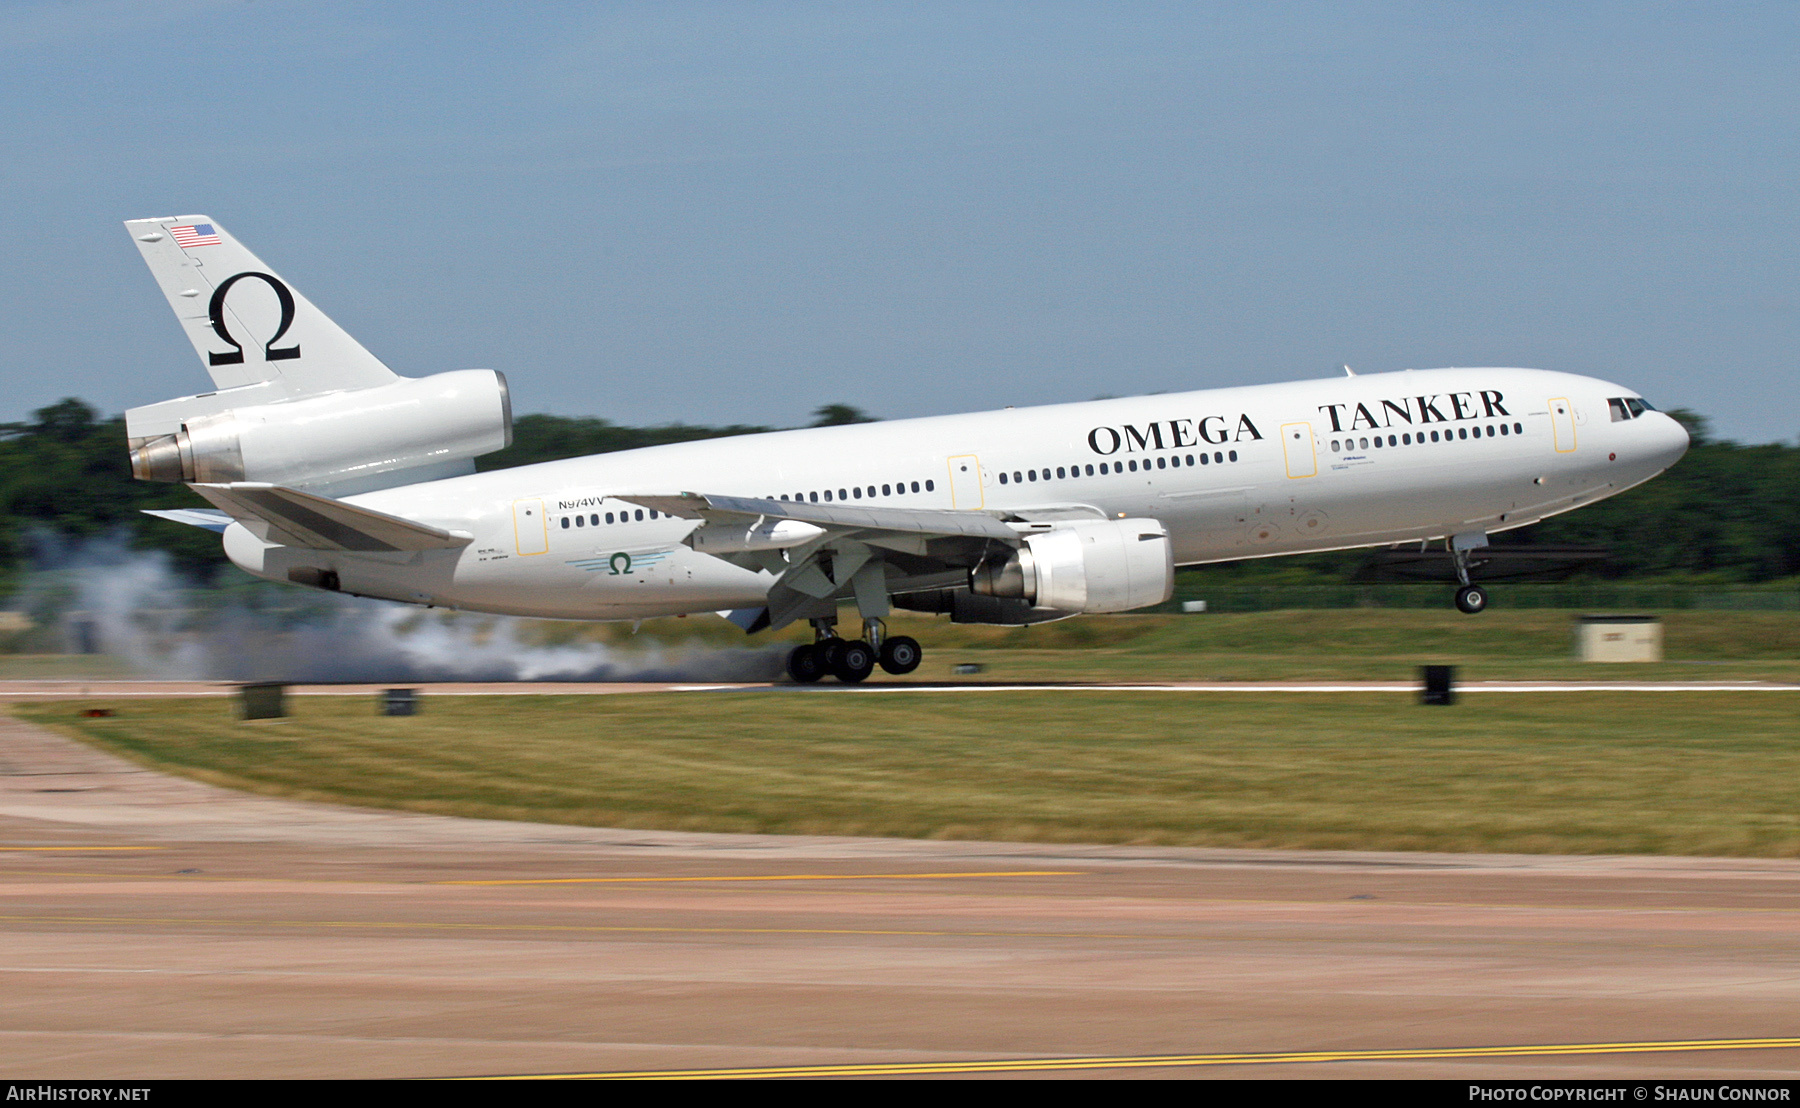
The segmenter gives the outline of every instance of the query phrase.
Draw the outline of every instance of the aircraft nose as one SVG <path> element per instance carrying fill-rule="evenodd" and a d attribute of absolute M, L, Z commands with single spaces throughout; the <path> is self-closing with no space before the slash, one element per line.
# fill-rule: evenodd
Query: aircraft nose
<path fill-rule="evenodd" d="M 1659 469 L 1666 469 L 1685 455 L 1690 445 L 1690 437 L 1685 427 L 1677 420 L 1661 412 L 1651 413 L 1659 417 L 1652 450 L 1652 455 Z"/>

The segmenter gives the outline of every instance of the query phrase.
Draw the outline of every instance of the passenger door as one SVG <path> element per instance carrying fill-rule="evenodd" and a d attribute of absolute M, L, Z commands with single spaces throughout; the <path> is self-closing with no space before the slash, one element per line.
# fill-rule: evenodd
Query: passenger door
<path fill-rule="evenodd" d="M 522 499 L 514 502 L 513 509 L 515 532 L 516 550 L 519 555 L 533 555 L 546 553 L 548 549 L 548 524 L 544 503 L 541 499 Z"/>
<path fill-rule="evenodd" d="M 1552 418 L 1554 446 L 1555 451 L 1561 453 L 1573 452 L 1576 448 L 1576 433 L 1575 420 L 1572 406 L 1568 398 L 1553 398 L 1548 401 Z"/>
<path fill-rule="evenodd" d="M 1287 476 L 1291 478 L 1303 478 L 1315 476 L 1317 472 L 1316 445 L 1309 421 L 1281 425 L 1281 433 Z"/>
<path fill-rule="evenodd" d="M 980 464 L 977 456 L 972 454 L 949 457 L 948 464 L 953 508 L 965 510 L 979 510 L 985 506 L 985 494 Z"/>

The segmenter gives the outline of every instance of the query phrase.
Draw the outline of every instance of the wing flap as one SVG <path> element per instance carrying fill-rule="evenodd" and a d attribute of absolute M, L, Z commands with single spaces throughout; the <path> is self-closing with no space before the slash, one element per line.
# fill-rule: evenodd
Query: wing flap
<path fill-rule="evenodd" d="M 233 522 L 232 517 L 223 512 L 211 509 L 167 509 L 163 510 L 143 509 L 142 513 L 157 517 L 221 533 Z"/>
<path fill-rule="evenodd" d="M 286 487 L 262 483 L 241 482 L 226 484 L 191 484 L 194 490 L 265 541 L 312 549 L 369 553 L 450 549 L 468 545 L 473 537 Z"/>

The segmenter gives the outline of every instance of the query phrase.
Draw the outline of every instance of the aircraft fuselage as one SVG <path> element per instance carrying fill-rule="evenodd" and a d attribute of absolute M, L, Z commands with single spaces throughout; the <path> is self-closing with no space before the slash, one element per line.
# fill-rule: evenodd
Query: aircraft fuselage
<path fill-rule="evenodd" d="M 688 491 L 825 504 L 1016 513 L 1025 518 L 1149 518 L 1165 524 L 1179 566 L 1506 531 L 1615 494 L 1662 472 L 1685 452 L 1689 438 L 1677 422 L 1654 410 L 1624 414 L 1608 401 L 1638 397 L 1636 391 L 1590 377 L 1530 369 L 1486 368 L 1409 371 L 779 432 L 644 448 L 396 487 L 343 498 L 349 502 L 473 537 L 460 549 L 371 554 L 300 549 L 261 542 L 239 523 L 226 530 L 225 547 L 234 563 L 259 576 L 292 581 L 296 569 L 332 572 L 345 592 L 468 610 L 569 619 L 625 619 L 760 606 L 775 577 L 769 568 L 747 568 L 683 544 L 700 522 L 643 509 L 630 496 Z"/>

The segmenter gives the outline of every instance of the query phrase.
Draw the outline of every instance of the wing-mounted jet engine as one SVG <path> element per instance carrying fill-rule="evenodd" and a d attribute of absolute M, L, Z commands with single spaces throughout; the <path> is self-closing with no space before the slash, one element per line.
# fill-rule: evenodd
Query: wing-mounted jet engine
<path fill-rule="evenodd" d="M 788 673 L 800 682 L 815 682 L 828 673 L 849 684 L 864 680 L 877 664 L 894 675 L 911 672 L 920 663 L 920 644 L 906 636 L 887 636 L 883 619 L 891 608 L 948 614 L 953 622 L 1007 625 L 1047 622 L 1084 614 L 1125 611 L 1165 602 L 1173 595 L 1173 546 L 1164 524 L 1154 519 L 1055 518 L 1051 521 L 1003 520 L 1000 513 L 813 503 L 797 500 L 737 497 L 691 493 L 626 497 L 648 509 L 703 522 L 684 540 L 692 549 L 754 564 L 777 574 L 764 606 L 732 612 L 727 617 L 752 632 L 807 619 L 815 629 L 815 642 L 797 647 L 789 655 Z M 854 601 L 863 621 L 862 638 L 846 642 L 836 630 L 839 600 Z"/>
<path fill-rule="evenodd" d="M 1090 520 L 1038 526 L 1044 529 L 1024 535 L 1021 545 L 1003 555 L 988 558 L 969 575 L 972 592 L 987 597 L 1025 599 L 1035 608 L 1074 614 L 1121 612 L 1165 602 L 1173 593 L 1173 557 L 1168 534 L 1159 520 L 1134 518 L 1123 520 Z"/>
<path fill-rule="evenodd" d="M 510 401 L 505 377 L 493 370 L 470 369 L 414 379 L 395 374 L 208 217 L 186 216 L 131 221 L 125 224 L 218 390 L 133 409 L 126 413 L 133 474 L 140 479 L 214 484 L 265 483 L 339 496 L 471 473 L 473 458 L 507 447 L 511 439 Z"/>

